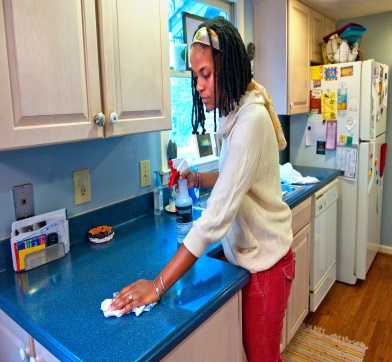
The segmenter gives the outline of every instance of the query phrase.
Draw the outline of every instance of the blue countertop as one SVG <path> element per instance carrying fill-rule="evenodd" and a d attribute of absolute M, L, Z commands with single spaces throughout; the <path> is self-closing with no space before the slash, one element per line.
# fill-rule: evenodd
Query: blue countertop
<path fill-rule="evenodd" d="M 63 258 L 25 273 L 15 273 L 9 269 L 0 274 L 0 308 L 60 360 L 85 361 L 95 360 L 110 361 L 124 360 L 133 361 L 157 360 L 166 354 L 246 284 L 249 272 L 212 257 L 215 253 L 211 251 L 200 259 L 165 295 L 153 310 L 137 317 L 132 314 L 119 318 L 104 318 L 100 309 L 100 302 L 131 282 L 140 278 L 153 278 L 176 252 L 175 223 L 173 216 L 166 215 L 155 217 L 149 214 L 135 219 L 116 228 L 115 238 L 110 244 L 98 246 L 83 242 L 72 245 L 70 253 Z M 305 186 L 285 196 L 285 200 L 292 208 L 339 175 L 339 171 L 297 167 L 302 174 L 319 177 L 321 183 Z M 215 244 L 215 252 L 220 244 Z"/>
<path fill-rule="evenodd" d="M 132 314 L 119 318 L 105 318 L 100 310 L 101 301 L 136 279 L 143 278 L 153 278 L 164 266 L 175 253 L 177 248 L 174 218 L 166 215 L 160 216 L 146 215 L 118 228 L 114 240 L 106 245 L 93 245 L 86 242 L 73 245 L 70 253 L 61 259 L 25 273 L 15 273 L 11 271 L 0 273 L 0 307 L 13 319 L 60 360 L 85 361 L 135 361 L 156 360 L 163 356 L 182 340 L 246 284 L 249 272 L 225 262 L 204 256 L 170 289 L 152 311 L 143 313 L 139 318 Z"/>

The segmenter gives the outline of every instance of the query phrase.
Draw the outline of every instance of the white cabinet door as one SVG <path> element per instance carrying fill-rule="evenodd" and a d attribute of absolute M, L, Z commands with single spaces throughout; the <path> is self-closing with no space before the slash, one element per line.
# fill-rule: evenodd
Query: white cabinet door
<path fill-rule="evenodd" d="M 180 343 L 166 356 L 161 360 L 165 362 L 175 362 L 179 361 L 196 362 L 203 361 L 226 362 L 237 362 L 246 361 L 242 341 L 242 295 L 239 291 L 223 306 L 211 316 L 207 320 Z"/>
<path fill-rule="evenodd" d="M 309 83 L 310 35 L 310 8 L 295 0 L 289 0 L 288 21 L 289 24 L 288 31 L 288 104 L 289 114 L 307 113 L 309 109 L 309 93 L 310 87 Z"/>
<path fill-rule="evenodd" d="M 310 249 L 310 227 L 309 223 L 294 236 L 293 245 L 293 251 L 295 255 L 296 266 L 295 267 L 295 278 L 293 282 L 289 299 L 286 316 L 286 322 L 287 334 L 286 343 L 288 344 L 291 340 L 307 315 L 309 310 L 309 289 Z"/>
<path fill-rule="evenodd" d="M 16 323 L 11 319 L 0 309 L 0 362 L 8 362 L 21 361 L 20 350 L 26 350 L 29 344 L 29 340 L 31 337 Z"/>
<path fill-rule="evenodd" d="M 94 138 L 103 136 L 103 130 L 97 127 L 94 122 L 95 115 L 102 110 L 101 101 L 98 56 L 95 1 L 91 0 L 82 1 L 74 0 L 62 1 L 42 0 L 38 1 L 22 0 L 3 0 L 0 5 L 0 149 L 6 149 Z"/>
<path fill-rule="evenodd" d="M 168 5 L 166 0 L 146 0 L 140 1 L 118 0 L 99 0 L 100 39 L 104 108 L 108 121 L 105 127 L 105 135 L 108 136 L 168 129 L 171 127 L 170 116 L 168 41 L 167 18 Z M 110 116 L 113 112 L 117 115 L 111 123 Z"/>

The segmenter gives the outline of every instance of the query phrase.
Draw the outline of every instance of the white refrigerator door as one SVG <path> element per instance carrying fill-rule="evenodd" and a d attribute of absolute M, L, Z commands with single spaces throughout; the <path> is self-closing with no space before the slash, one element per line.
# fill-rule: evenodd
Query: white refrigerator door
<path fill-rule="evenodd" d="M 361 99 L 361 111 L 360 134 L 360 139 L 363 141 L 375 140 L 377 136 L 385 132 L 386 128 L 387 104 L 388 82 L 388 66 L 374 61 L 375 60 L 369 60 L 364 62 L 363 61 L 362 72 Z"/>
<path fill-rule="evenodd" d="M 381 184 L 379 174 L 379 154 L 380 146 L 378 142 L 385 143 L 385 135 L 383 135 L 375 142 L 361 142 L 359 150 L 358 196 L 357 231 L 356 260 L 356 264 L 355 273 L 358 278 L 364 280 L 369 269 L 378 251 L 380 242 L 381 210 L 381 206 L 379 202 L 381 189 Z"/>

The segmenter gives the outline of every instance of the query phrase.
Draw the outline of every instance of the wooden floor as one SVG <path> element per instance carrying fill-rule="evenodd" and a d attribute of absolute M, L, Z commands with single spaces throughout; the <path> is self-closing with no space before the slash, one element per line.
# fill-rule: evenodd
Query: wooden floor
<path fill-rule="evenodd" d="M 341 283 L 336 283 L 315 313 L 310 313 L 306 319 L 306 323 L 324 328 L 328 334 L 336 333 L 342 336 L 346 336 L 350 339 L 363 342 L 369 347 L 367 352 L 365 361 L 392 361 L 392 255 L 378 254 L 368 274 L 366 281 L 360 281 L 354 287 Z"/>

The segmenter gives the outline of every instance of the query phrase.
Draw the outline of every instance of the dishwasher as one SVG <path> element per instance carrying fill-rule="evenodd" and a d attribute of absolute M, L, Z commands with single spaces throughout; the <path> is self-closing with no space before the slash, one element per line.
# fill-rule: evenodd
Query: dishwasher
<path fill-rule="evenodd" d="M 313 216 L 311 252 L 310 281 L 310 310 L 314 313 L 336 280 L 336 261 L 337 239 L 337 223 L 338 201 L 338 180 L 335 180 L 314 194 L 312 214 L 313 212 Z"/>

